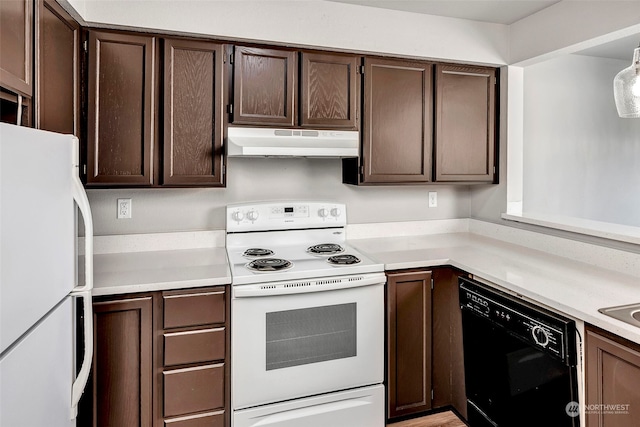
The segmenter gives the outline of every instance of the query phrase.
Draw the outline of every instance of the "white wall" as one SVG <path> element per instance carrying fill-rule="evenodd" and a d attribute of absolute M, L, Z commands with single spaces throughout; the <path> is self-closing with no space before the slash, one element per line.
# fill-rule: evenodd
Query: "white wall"
<path fill-rule="evenodd" d="M 225 205 L 232 203 L 261 200 L 304 199 L 332 200 L 347 203 L 348 223 L 365 223 L 457 218 L 469 217 L 468 186 L 413 186 L 359 187 L 341 184 L 341 161 L 337 159 L 284 159 L 262 158 L 229 158 L 228 163 L 228 185 L 226 189 L 179 189 L 93 190 L 88 191 L 94 218 L 95 234 L 100 235 L 200 230 L 205 229 L 225 229 Z M 132 198 L 132 219 L 116 219 L 116 200 L 120 197 Z M 438 208 L 428 208 L 427 191 L 438 191 Z"/>
<path fill-rule="evenodd" d="M 507 135 L 508 140 L 501 140 L 501 155 L 509 159 L 508 172 L 501 180 L 500 185 L 495 188 L 479 188 L 471 187 L 470 198 L 471 203 L 470 210 L 472 218 L 495 222 L 502 222 L 501 215 L 522 202 L 523 187 L 522 176 L 524 122 L 529 113 L 524 110 L 524 79 L 522 75 L 529 66 L 560 58 L 575 52 L 640 32 L 640 1 L 590 0 L 564 0 L 509 26 L 509 62 L 508 73 L 511 77 L 515 76 L 518 81 L 508 81 L 508 88 L 503 85 L 502 90 L 507 91 L 506 97 L 501 101 L 502 113 L 501 120 L 506 121 L 503 136 Z M 588 192 L 588 187 L 584 186 L 580 192 Z M 561 117 L 565 111 L 555 111 Z M 513 225 L 507 221 L 505 225 Z M 612 92 L 612 85 L 608 90 Z"/>
<path fill-rule="evenodd" d="M 640 227 L 640 120 L 618 118 L 613 98 L 612 83 L 616 73 L 629 65 L 628 61 L 606 59 L 575 55 L 568 55 L 527 67 L 524 72 L 524 167 L 523 182 L 524 196 L 523 213 L 538 213 L 555 214 Z"/>
<path fill-rule="evenodd" d="M 166 30 L 240 39 L 266 41 L 370 52 L 386 53 L 491 64 L 505 64 L 508 58 L 507 26 L 503 25 L 417 14 L 317 0 L 88 0 L 68 0 L 87 22 Z"/>
<path fill-rule="evenodd" d="M 323 47 L 347 50 L 490 64 L 506 64 L 508 51 L 506 26 L 401 12 L 314 0 L 267 1 L 129 0 L 69 0 L 71 4 L 86 22 L 104 25 L 120 25 L 223 37 Z M 350 223 L 384 222 L 433 219 L 464 218 L 469 216 L 469 192 L 466 186 L 427 186 L 353 187 L 341 183 L 341 162 L 337 160 L 303 159 L 228 159 L 227 189 L 89 190 L 97 235 L 212 229 L 224 229 L 224 207 L 230 203 L 275 199 L 330 199 L 346 203 Z M 116 200 L 120 197 L 131 197 L 133 201 L 133 219 L 116 220 Z M 438 208 L 428 208 L 426 193 L 431 190 L 438 190 Z"/>
<path fill-rule="evenodd" d="M 640 1 L 632 0 L 564 0 L 516 22 L 509 27 L 510 63 L 525 66 L 543 60 L 550 59 L 559 54 L 566 54 L 614 40 L 640 31 Z"/>
<path fill-rule="evenodd" d="M 422 15 L 315 0 L 210 0 L 68 0 L 85 21 L 103 26 L 120 25 L 214 36 L 379 53 L 496 65 L 518 63 L 525 66 L 635 32 L 640 28 L 640 1 L 563 1 L 509 26 Z M 350 222 L 458 217 L 468 211 L 471 217 L 498 222 L 507 205 L 506 158 L 510 155 L 506 135 L 522 134 L 522 117 L 507 117 L 507 106 L 511 112 L 520 110 L 522 86 L 514 88 L 515 99 L 508 95 L 503 84 L 502 103 L 500 184 L 496 186 L 473 186 L 468 190 L 457 187 L 438 187 L 440 206 L 434 210 L 424 209 L 426 187 L 355 188 L 341 184 L 339 161 L 330 161 L 331 167 L 325 170 L 301 160 L 287 165 L 289 179 L 283 180 L 282 191 L 267 196 L 280 198 L 299 197 L 313 198 L 326 195 L 325 188 L 339 199 L 349 204 Z M 91 191 L 90 195 L 99 234 L 222 228 L 221 210 L 226 203 L 248 200 L 254 197 L 254 193 L 233 184 L 258 168 L 269 180 L 280 181 L 284 160 L 232 160 L 229 166 L 228 188 L 211 190 L 143 190 L 129 191 L 101 190 Z M 115 198 L 134 194 L 134 218 L 126 222 L 114 220 Z M 302 192 L 293 182 L 310 173 L 332 183 L 327 187 L 308 184 L 309 191 Z M 184 216 L 181 205 L 189 213 Z"/>

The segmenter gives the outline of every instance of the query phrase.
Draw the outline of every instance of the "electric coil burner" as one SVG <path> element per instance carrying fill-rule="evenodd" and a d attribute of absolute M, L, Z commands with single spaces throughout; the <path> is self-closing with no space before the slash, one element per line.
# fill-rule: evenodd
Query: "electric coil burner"
<path fill-rule="evenodd" d="M 330 264 L 337 265 L 350 265 L 359 263 L 362 261 L 357 257 L 350 254 L 344 254 L 340 255 L 330 256 L 327 260 Z"/>
<path fill-rule="evenodd" d="M 265 272 L 270 272 L 286 270 L 292 267 L 293 265 L 290 261 L 282 259 L 276 258 L 261 258 L 253 261 L 247 264 L 247 268 L 254 271 Z"/>
<path fill-rule="evenodd" d="M 307 252 L 314 254 L 321 255 L 332 255 L 340 253 L 344 251 L 343 247 L 337 244 L 329 243 L 324 243 L 316 245 L 307 248 Z"/>
<path fill-rule="evenodd" d="M 274 251 L 269 249 L 259 248 L 249 248 L 244 251 L 243 255 L 246 257 L 251 257 L 249 258 L 258 257 L 263 257 L 270 256 L 274 254 Z"/>

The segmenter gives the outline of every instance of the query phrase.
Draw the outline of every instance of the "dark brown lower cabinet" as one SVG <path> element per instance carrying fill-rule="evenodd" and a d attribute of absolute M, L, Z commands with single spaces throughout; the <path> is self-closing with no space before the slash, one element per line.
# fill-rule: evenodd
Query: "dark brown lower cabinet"
<path fill-rule="evenodd" d="M 391 420 L 404 416 L 422 413 L 437 408 L 454 407 L 462 416 L 466 416 L 466 403 L 462 346 L 462 332 L 457 279 L 459 272 L 450 268 L 438 268 L 430 270 L 408 270 L 388 272 L 386 300 L 387 314 L 387 365 L 386 374 L 387 396 L 387 418 Z"/>
<path fill-rule="evenodd" d="M 462 330 L 462 320 L 459 299 L 458 277 L 465 273 L 451 268 L 439 268 L 433 270 L 432 311 L 432 385 L 434 393 L 432 405 L 434 409 L 448 406 L 452 406 L 466 420 L 467 408 L 465 387 Z"/>
<path fill-rule="evenodd" d="M 634 427 L 640 425 L 640 345 L 588 325 L 586 331 L 586 421 L 588 427 Z"/>
<path fill-rule="evenodd" d="M 388 274 L 387 291 L 387 332 L 388 354 L 387 370 L 388 402 L 388 419 L 425 411 L 431 409 L 431 271 L 410 271 Z"/>
<path fill-rule="evenodd" d="M 139 426 L 172 427 L 228 427 L 230 423 L 229 411 L 230 385 L 229 354 L 229 301 L 225 285 L 187 290 L 156 292 L 109 297 L 97 297 L 94 301 L 94 357 L 90 383 L 81 402 L 78 426 L 115 427 Z"/>
<path fill-rule="evenodd" d="M 98 302 L 94 302 L 94 336 L 93 381 L 93 425 L 102 427 L 147 426 L 152 425 L 152 385 L 153 363 L 152 347 L 153 335 L 152 321 L 153 301 L 152 295 L 142 295 L 134 298 L 122 298 Z"/>
<path fill-rule="evenodd" d="M 224 286 L 184 291 L 170 291 L 162 292 L 157 311 L 163 311 L 162 320 L 157 318 L 158 350 L 162 357 L 156 370 L 159 381 L 157 390 L 158 418 L 158 425 L 170 427 L 221 427 L 230 425 L 229 408 L 230 377 L 228 353 L 229 341 L 229 300 Z"/>

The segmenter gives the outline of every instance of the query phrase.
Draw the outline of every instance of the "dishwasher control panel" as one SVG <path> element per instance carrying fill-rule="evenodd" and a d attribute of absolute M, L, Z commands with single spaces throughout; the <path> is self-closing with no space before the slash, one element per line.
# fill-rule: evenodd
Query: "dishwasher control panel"
<path fill-rule="evenodd" d="M 534 346 L 539 349 L 555 356 L 570 364 L 574 363 L 572 354 L 575 354 L 575 340 L 568 337 L 573 337 L 575 329 L 575 323 L 571 320 L 525 301 L 519 300 L 515 297 L 464 278 L 460 278 L 460 308 L 505 329 L 512 335 Z"/>

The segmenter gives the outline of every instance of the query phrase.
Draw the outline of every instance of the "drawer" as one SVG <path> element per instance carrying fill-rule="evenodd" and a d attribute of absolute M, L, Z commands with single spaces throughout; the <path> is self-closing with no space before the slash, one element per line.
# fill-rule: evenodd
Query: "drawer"
<path fill-rule="evenodd" d="M 166 420 L 164 422 L 164 427 L 224 427 L 224 411 L 220 411 L 216 412 L 212 412 L 177 418 Z"/>
<path fill-rule="evenodd" d="M 173 370 L 163 372 L 164 386 L 164 416 L 169 417 L 204 411 L 211 411 L 224 408 L 224 364 L 215 364 L 196 367 Z"/>
<path fill-rule="evenodd" d="M 225 328 L 215 328 L 210 329 L 169 333 L 164 333 L 164 365 L 166 366 L 216 361 L 225 359 Z"/>
<path fill-rule="evenodd" d="M 177 294 L 169 293 L 163 293 L 164 315 L 164 322 L 163 324 L 165 329 L 172 328 L 196 326 L 217 323 L 224 323 L 226 318 L 225 301 L 225 293 L 224 289 L 198 293 L 181 293 Z"/>

